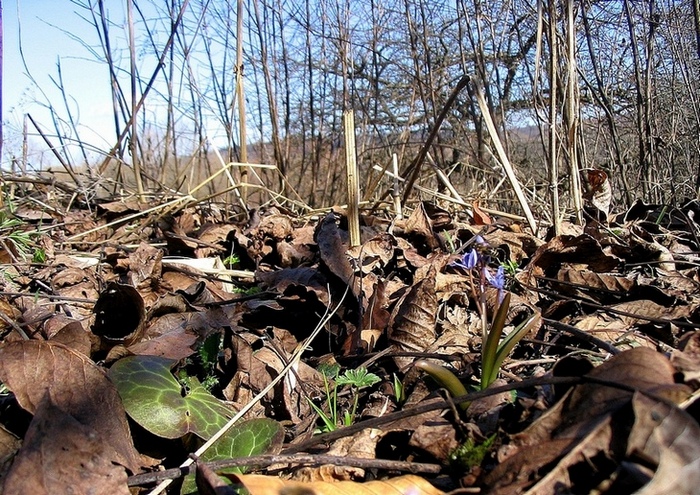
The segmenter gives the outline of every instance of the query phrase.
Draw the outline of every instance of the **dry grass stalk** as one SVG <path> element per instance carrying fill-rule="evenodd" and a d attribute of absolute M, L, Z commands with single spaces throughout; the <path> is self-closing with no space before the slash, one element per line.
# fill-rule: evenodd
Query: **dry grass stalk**
<path fill-rule="evenodd" d="M 347 212 L 350 239 L 351 247 L 355 247 L 360 245 L 359 208 L 360 195 L 358 178 L 359 172 L 357 165 L 355 143 L 355 131 L 354 114 L 353 110 L 347 110 L 344 114 L 345 154 L 346 154 L 346 172 L 348 196 L 348 214 Z"/>
<path fill-rule="evenodd" d="M 474 92 L 485 123 L 501 164 L 505 173 L 509 180 L 524 213 L 528 223 L 533 233 L 537 234 L 537 223 L 534 217 L 511 164 L 504 149 L 495 127 L 485 100 L 482 86 L 474 79 L 476 88 Z"/>

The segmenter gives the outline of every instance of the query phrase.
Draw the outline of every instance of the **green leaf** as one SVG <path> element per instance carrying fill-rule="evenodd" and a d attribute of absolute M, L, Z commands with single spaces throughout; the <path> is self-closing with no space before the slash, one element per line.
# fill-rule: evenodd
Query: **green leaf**
<path fill-rule="evenodd" d="M 325 425 L 327 431 L 333 431 L 337 429 L 337 425 L 335 423 L 332 418 L 325 414 L 325 412 L 318 406 L 311 401 L 311 399 L 307 399 L 310 405 L 323 421 Z"/>
<path fill-rule="evenodd" d="M 260 455 L 279 449 L 284 439 L 284 429 L 277 421 L 266 418 L 259 418 L 246 421 L 234 426 L 229 430 L 206 451 L 200 458 L 205 461 L 211 461 Z M 231 468 L 244 473 L 246 468 Z"/>
<path fill-rule="evenodd" d="M 229 430 L 206 451 L 201 455 L 200 460 L 208 462 L 259 455 L 278 452 L 284 440 L 284 428 L 275 420 L 264 418 L 250 420 L 234 426 Z M 185 479 L 181 490 L 181 494 L 192 494 L 197 493 L 194 475 L 188 475 Z M 240 474 L 246 471 L 247 467 L 231 467 L 215 471 L 220 474 L 225 473 L 233 473 Z"/>
<path fill-rule="evenodd" d="M 494 367 L 492 372 L 491 383 L 495 380 L 497 372 L 505 359 L 520 340 L 530 333 L 533 329 L 539 325 L 540 321 L 540 313 L 536 312 L 531 316 L 519 325 L 505 337 L 499 346 L 494 361 Z"/>
<path fill-rule="evenodd" d="M 367 368 L 361 367 L 355 370 L 348 370 L 342 375 L 337 378 L 336 382 L 338 386 L 348 385 L 359 388 L 357 389 L 372 386 L 382 380 L 375 374 L 367 372 Z"/>
<path fill-rule="evenodd" d="M 161 437 L 172 439 L 181 437 L 190 432 L 204 439 L 208 439 L 232 417 L 234 411 L 212 395 L 192 376 L 189 381 L 190 390 L 185 392 L 170 370 L 176 361 L 156 356 L 130 356 L 119 360 L 109 369 L 109 377 L 116 386 L 127 413 L 136 422 L 150 432 Z"/>
<path fill-rule="evenodd" d="M 201 361 L 202 366 L 207 372 L 211 372 L 215 368 L 220 350 L 221 350 L 222 336 L 220 333 L 214 333 L 206 338 L 199 347 L 197 351 L 199 357 Z"/>
<path fill-rule="evenodd" d="M 504 328 L 507 315 L 510 305 L 511 294 L 507 292 L 503 300 L 497 310 L 492 324 L 485 341 L 482 344 L 482 370 L 481 389 L 485 390 L 493 380 L 492 377 L 497 374 L 499 368 L 494 368 L 498 345 Z"/>
<path fill-rule="evenodd" d="M 455 374 L 443 366 L 424 360 L 420 360 L 415 363 L 415 367 L 424 371 L 428 374 L 443 387 L 448 390 L 452 397 L 460 397 L 468 394 L 467 390 Z M 462 402 L 460 405 L 464 411 L 470 406 L 470 402 Z"/>

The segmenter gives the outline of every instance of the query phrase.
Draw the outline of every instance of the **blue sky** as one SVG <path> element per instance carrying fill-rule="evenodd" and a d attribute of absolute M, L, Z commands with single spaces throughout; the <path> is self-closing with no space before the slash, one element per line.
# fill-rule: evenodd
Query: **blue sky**
<path fill-rule="evenodd" d="M 2 164 L 6 168 L 11 153 L 18 154 L 24 113 L 30 113 L 48 134 L 56 134 L 47 106 L 50 102 L 62 117 L 68 114 L 62 95 L 52 80 L 58 81 L 58 62 L 60 62 L 69 107 L 79 121 L 81 139 L 103 149 L 108 149 L 115 142 L 107 66 L 97 63 L 87 47 L 74 37 L 80 37 L 85 44 L 98 47 L 98 39 L 94 27 L 81 17 L 87 12 L 68 0 L 4 0 L 3 5 L 3 41 L 4 45 L 3 100 L 4 146 Z M 119 21 L 124 17 L 122 1 L 106 1 L 112 17 Z M 47 148 L 34 137 L 29 144 L 35 151 Z M 51 162 L 48 156 L 34 155 L 34 164 Z M 20 47 L 24 55 L 25 67 L 20 56 Z M 35 132 L 30 123 L 29 133 Z"/>

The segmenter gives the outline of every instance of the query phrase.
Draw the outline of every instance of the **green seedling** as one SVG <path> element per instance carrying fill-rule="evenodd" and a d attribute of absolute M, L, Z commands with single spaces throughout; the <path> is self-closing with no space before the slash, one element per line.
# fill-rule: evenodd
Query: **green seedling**
<path fill-rule="evenodd" d="M 490 328 L 486 333 L 484 341 L 482 344 L 482 365 L 481 388 L 483 391 L 496 379 L 502 363 L 518 342 L 534 328 L 539 324 L 540 318 L 539 312 L 536 312 L 520 324 L 512 331 L 500 342 L 503 332 L 507 315 L 510 305 L 511 293 L 506 293 L 495 315 Z"/>
<path fill-rule="evenodd" d="M 449 249 L 449 252 L 453 254 L 456 253 L 457 249 L 453 238 L 449 231 L 445 231 L 444 234 L 447 245 Z"/>
<path fill-rule="evenodd" d="M 394 396 L 397 404 L 402 404 L 406 399 L 406 395 L 405 388 L 402 382 L 395 373 L 393 375 L 393 384 Z"/>
<path fill-rule="evenodd" d="M 476 303 L 481 318 L 482 330 L 482 371 L 480 387 L 483 391 L 496 379 L 502 363 L 518 342 L 538 325 L 540 321 L 540 313 L 536 312 L 521 323 L 501 340 L 510 306 L 511 294 L 505 290 L 506 282 L 506 266 L 514 270 L 514 266 L 509 263 L 500 265 L 494 274 L 488 265 L 489 257 L 483 254 L 488 246 L 483 238 L 476 236 L 475 241 L 476 246 L 451 265 L 463 271 L 468 275 L 472 296 Z M 498 290 L 498 305 L 490 325 L 487 317 L 486 300 L 485 294 L 488 285 Z M 444 369 L 433 372 L 433 376 L 449 390 L 459 388 L 454 382 L 457 378 L 448 370 Z"/>
<path fill-rule="evenodd" d="M 371 386 L 379 382 L 380 378 L 376 375 L 368 372 L 362 367 L 355 370 L 347 370 L 343 375 L 337 376 L 340 369 L 340 365 L 327 365 L 318 368 L 323 377 L 328 413 L 309 400 L 310 405 L 323 421 L 324 427 L 321 432 L 333 431 L 337 429 L 338 425 L 349 426 L 354 423 L 359 399 L 359 389 Z M 350 386 L 353 397 L 353 406 L 351 411 L 344 411 L 342 418 L 339 413 L 338 406 L 338 389 L 343 386 Z M 333 384 L 332 389 L 330 383 L 333 379 Z"/>
<path fill-rule="evenodd" d="M 236 254 L 231 254 L 231 255 L 227 257 L 223 260 L 223 264 L 228 268 L 232 268 L 236 266 L 240 263 L 240 259 L 238 255 Z"/>
<path fill-rule="evenodd" d="M 223 341 L 221 333 L 214 333 L 204 340 L 197 350 L 197 355 L 200 363 L 204 371 L 204 376 L 201 384 L 210 391 L 218 384 L 219 380 L 216 374 L 216 367 L 219 355 L 222 349 Z"/>
<path fill-rule="evenodd" d="M 506 275 L 511 277 L 515 276 L 519 267 L 518 263 L 513 260 L 508 260 L 502 263 Z"/>

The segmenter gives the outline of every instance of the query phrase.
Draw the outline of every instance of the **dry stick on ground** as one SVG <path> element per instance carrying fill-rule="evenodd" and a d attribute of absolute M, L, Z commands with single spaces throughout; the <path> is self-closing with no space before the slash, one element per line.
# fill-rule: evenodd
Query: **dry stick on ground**
<path fill-rule="evenodd" d="M 439 474 L 443 468 L 440 465 L 414 462 L 326 455 L 315 455 L 295 454 L 293 455 L 263 455 L 230 459 L 205 463 L 206 466 L 215 471 L 221 469 L 233 467 L 251 467 L 260 468 L 278 464 L 319 466 L 324 465 L 331 465 L 369 469 L 381 469 L 393 471 L 403 471 L 413 473 Z M 169 479 L 176 479 L 195 472 L 197 467 L 193 466 L 186 469 L 176 468 L 156 472 L 140 474 L 129 477 L 127 482 L 128 486 L 137 486 Z"/>
<path fill-rule="evenodd" d="M 188 204 L 195 199 L 190 196 L 183 196 L 163 204 L 123 217 L 109 223 L 76 234 L 67 238 L 64 242 L 72 242 L 77 240 L 90 234 L 140 217 L 145 216 L 155 211 L 166 209 L 177 205 L 181 203 Z"/>
<path fill-rule="evenodd" d="M 539 377 L 524 380 L 498 387 L 491 388 L 448 400 L 437 400 L 420 404 L 411 408 L 388 414 L 387 415 L 358 422 L 353 425 L 315 436 L 306 441 L 283 450 L 282 454 L 291 454 L 305 451 L 320 444 L 327 444 L 340 438 L 350 436 L 367 428 L 374 428 L 431 411 L 450 408 L 455 403 L 469 402 L 511 391 L 525 389 L 532 387 L 546 385 L 569 384 L 573 385 L 583 382 L 580 377 Z"/>
<path fill-rule="evenodd" d="M 74 194 L 77 192 L 75 188 L 71 187 L 56 180 L 54 177 L 50 178 L 44 178 L 38 177 L 36 178 L 28 177 L 6 176 L 2 175 L 2 181 L 6 182 L 25 183 L 43 185 L 54 187 L 63 191 L 69 194 Z"/>

